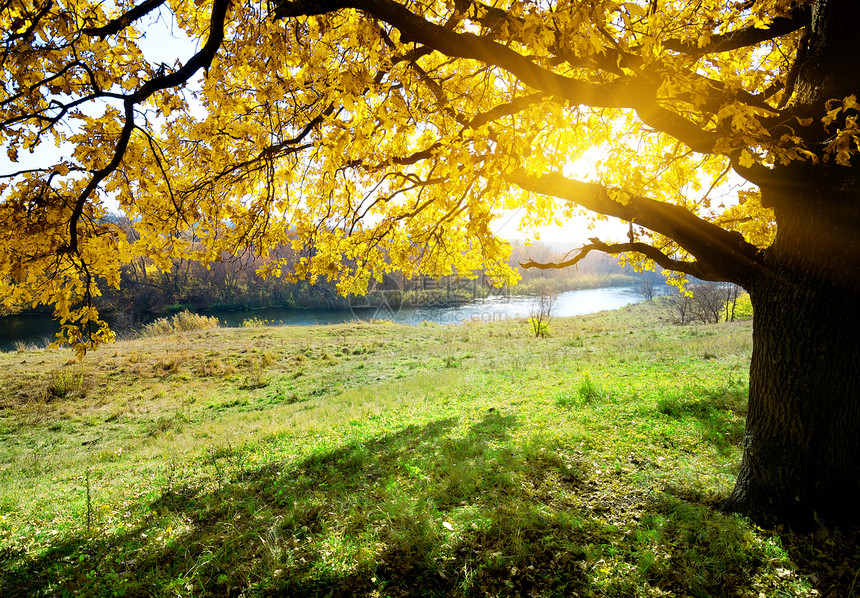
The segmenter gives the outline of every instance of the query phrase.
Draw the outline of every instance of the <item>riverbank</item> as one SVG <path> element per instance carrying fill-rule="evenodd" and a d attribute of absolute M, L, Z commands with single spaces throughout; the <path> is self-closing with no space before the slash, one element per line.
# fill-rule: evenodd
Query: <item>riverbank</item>
<path fill-rule="evenodd" d="M 427 296 L 404 301 L 398 296 L 396 302 L 382 295 L 356 300 L 352 309 L 317 309 L 271 308 L 250 310 L 206 311 L 201 313 L 218 319 L 222 325 L 238 327 L 247 322 L 262 322 L 277 325 L 307 325 L 340 324 L 359 319 L 366 320 L 379 319 L 412 325 L 428 322 L 447 325 L 455 325 L 470 322 L 488 322 L 529 317 L 534 307 L 534 298 L 527 295 L 513 295 L 505 291 L 493 297 L 464 302 L 450 301 L 448 296 L 435 297 Z M 553 306 L 553 313 L 561 317 L 579 315 L 617 308 L 644 300 L 637 287 L 610 286 L 560 292 Z M 13 316 L 0 319 L 0 351 L 16 350 L 22 347 L 43 347 L 53 342 L 59 324 L 49 316 Z M 158 318 L 152 316 L 137 320 L 108 315 L 107 320 L 120 339 L 136 338 L 144 326 Z"/>
<path fill-rule="evenodd" d="M 551 338 L 534 340 L 527 322 L 515 320 L 462 326 L 367 324 L 214 329 L 123 341 L 75 361 L 68 352 L 42 350 L 0 354 L 0 594 L 9 595 L 304 595 L 411 596 L 415 595 L 812 596 L 811 588 L 849 587 L 854 570 L 839 566 L 845 558 L 860 558 L 856 546 L 837 534 L 812 538 L 759 529 L 740 518 L 719 513 L 712 506 L 730 491 L 740 458 L 751 335 L 749 322 L 679 328 L 663 323 L 658 307 L 646 302 L 615 311 L 551 321 Z"/>

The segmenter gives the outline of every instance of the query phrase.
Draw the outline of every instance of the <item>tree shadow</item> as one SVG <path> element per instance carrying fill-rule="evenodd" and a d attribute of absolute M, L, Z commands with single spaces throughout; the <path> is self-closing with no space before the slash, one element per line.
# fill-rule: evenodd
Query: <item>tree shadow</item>
<path fill-rule="evenodd" d="M 647 586 L 685 596 L 726 596 L 740 594 L 773 558 L 765 547 L 750 546 L 750 529 L 742 520 L 633 485 L 604 486 L 605 479 L 592 477 L 582 454 L 550 435 L 518 439 L 516 416 L 492 411 L 465 431 L 454 419 L 443 419 L 361 442 L 350 442 L 297 463 L 238 469 L 212 491 L 188 484 L 167 489 L 150 505 L 152 514 L 134 529 L 121 534 L 65 539 L 34 559 L 22 554 L 0 554 L 0 593 L 7 595 L 142 596 L 165 595 L 210 596 L 409 596 L 572 595 L 636 596 Z M 165 540 L 165 517 L 185 524 Z M 212 460 L 232 458 L 228 451 L 209 455 Z"/>
<path fill-rule="evenodd" d="M 676 419 L 693 418 L 697 420 L 701 433 L 702 440 L 710 444 L 723 454 L 739 446 L 743 438 L 747 405 L 746 389 L 738 386 L 728 386 L 717 389 L 698 389 L 682 395 L 673 395 L 662 398 L 658 402 L 657 408 L 660 413 Z"/>
<path fill-rule="evenodd" d="M 860 596 L 860 525 L 856 524 L 850 527 L 831 529 L 824 528 L 808 533 L 795 533 L 783 530 L 776 530 L 775 534 L 795 565 L 799 574 L 806 576 L 813 581 L 815 587 L 823 598 L 850 598 Z"/>

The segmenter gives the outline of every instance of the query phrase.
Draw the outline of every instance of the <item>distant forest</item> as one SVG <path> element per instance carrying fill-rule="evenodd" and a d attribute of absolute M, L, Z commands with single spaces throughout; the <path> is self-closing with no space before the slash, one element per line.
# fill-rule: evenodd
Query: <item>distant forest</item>
<path fill-rule="evenodd" d="M 278 277 L 262 278 L 255 273 L 264 261 L 249 253 L 236 256 L 226 255 L 208 268 L 193 260 L 181 258 L 174 259 L 170 269 L 164 272 L 148 259 L 141 259 L 122 268 L 120 290 L 105 285 L 99 308 L 106 313 L 147 314 L 170 314 L 183 310 L 216 312 L 278 307 L 297 308 L 348 309 L 350 300 L 338 293 L 333 282 L 321 279 L 313 284 L 305 282 L 290 282 Z M 632 269 L 622 267 L 615 258 L 601 254 L 591 254 L 576 267 L 559 270 L 521 269 L 518 264 L 527 260 L 549 261 L 562 259 L 565 252 L 540 242 L 529 246 L 514 241 L 511 263 L 519 271 L 522 281 L 506 291 L 513 294 L 533 294 L 538 282 L 541 289 L 550 288 L 556 292 L 572 289 L 606 286 L 637 285 L 645 277 L 663 278 L 654 273 L 635 274 Z M 395 279 L 393 284 L 403 289 L 430 289 L 453 288 L 450 280 L 435 281 L 427 279 L 408 281 Z M 288 248 L 283 248 L 274 256 L 293 263 L 301 257 Z M 458 289 L 471 288 L 471 292 L 481 292 L 481 285 L 463 285 L 461 277 Z M 28 313 L 25 308 L 10 313 Z M 485 294 L 497 292 L 487 287 Z"/>

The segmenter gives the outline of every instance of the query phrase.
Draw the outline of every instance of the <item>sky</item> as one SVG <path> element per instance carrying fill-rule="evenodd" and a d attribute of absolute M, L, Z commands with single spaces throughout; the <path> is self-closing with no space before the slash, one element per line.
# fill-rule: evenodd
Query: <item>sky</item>
<path fill-rule="evenodd" d="M 524 231 L 519 230 L 520 222 L 525 214 L 525 207 L 518 210 L 506 212 L 502 217 L 494 223 L 493 230 L 497 235 L 511 241 L 515 240 L 528 241 L 539 240 L 548 244 L 564 246 L 568 249 L 575 249 L 585 244 L 589 238 L 596 237 L 605 242 L 626 240 L 628 228 L 628 224 L 615 218 L 611 218 L 605 221 L 597 222 L 590 229 L 588 219 L 583 216 L 575 217 L 568 220 L 560 226 L 544 226 Z"/>

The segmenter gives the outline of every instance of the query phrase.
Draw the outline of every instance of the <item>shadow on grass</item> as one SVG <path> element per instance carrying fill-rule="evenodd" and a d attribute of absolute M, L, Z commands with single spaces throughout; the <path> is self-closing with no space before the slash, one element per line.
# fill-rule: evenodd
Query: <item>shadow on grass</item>
<path fill-rule="evenodd" d="M 673 395 L 661 398 L 658 402 L 657 408 L 660 413 L 678 419 L 689 417 L 697 419 L 703 440 L 711 444 L 720 452 L 724 453 L 739 445 L 743 437 L 747 404 L 747 390 L 745 386 L 730 385 L 723 388 L 713 389 L 694 389 L 681 396 Z"/>
<path fill-rule="evenodd" d="M 591 480 L 581 455 L 553 437 L 516 438 L 517 418 L 492 411 L 464 433 L 451 418 L 413 427 L 365 442 L 352 442 L 289 467 L 275 466 L 240 470 L 208 493 L 190 485 L 173 487 L 151 505 L 153 514 L 132 532 L 86 539 L 74 538 L 58 543 L 37 559 L 21 554 L 0 554 L 0 594 L 24 596 L 58 595 L 91 596 L 451 596 L 516 595 L 646 596 L 659 590 L 681 596 L 731 596 L 745 593 L 779 554 L 775 547 L 751 541 L 751 530 L 741 520 L 669 497 L 654 498 L 648 489 L 623 484 L 600 490 L 602 481 Z M 625 505 L 622 511 L 584 508 L 583 497 Z M 186 522 L 180 532 L 165 533 L 167 519 Z M 212 462 L 236 457 L 224 452 L 210 455 Z M 635 499 L 618 501 L 620 491 Z"/>
<path fill-rule="evenodd" d="M 855 598 L 860 596 L 860 524 L 848 529 L 821 529 L 811 533 L 802 534 L 784 533 L 780 534 L 780 541 L 793 562 L 797 564 L 800 571 L 813 579 L 821 597 L 828 598 Z"/>

